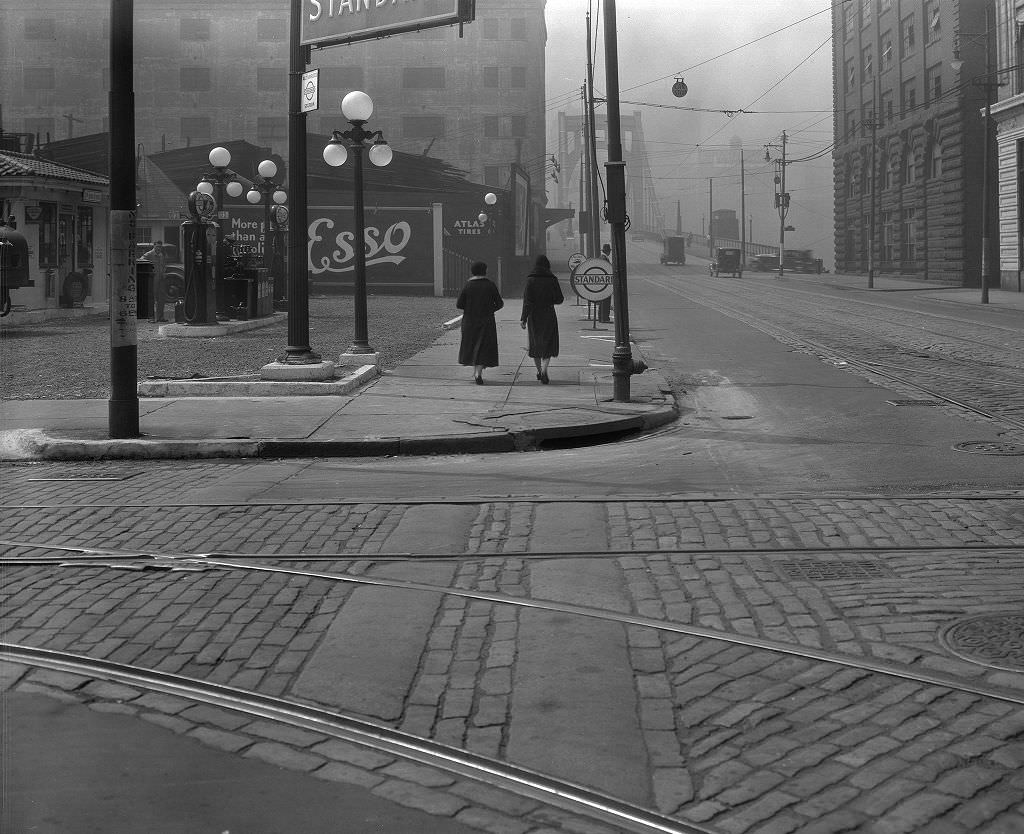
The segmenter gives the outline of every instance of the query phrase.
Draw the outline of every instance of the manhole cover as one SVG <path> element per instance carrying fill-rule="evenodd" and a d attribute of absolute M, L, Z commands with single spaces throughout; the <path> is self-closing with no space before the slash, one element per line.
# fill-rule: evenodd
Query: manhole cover
<path fill-rule="evenodd" d="M 1024 455 L 1024 444 L 1009 442 L 987 441 L 970 441 L 954 444 L 953 449 L 957 451 L 979 454 L 998 455 Z"/>
<path fill-rule="evenodd" d="M 977 664 L 1010 671 L 1024 671 L 1024 613 L 984 615 L 958 621 L 946 627 L 940 634 L 940 641 L 951 652 L 961 658 Z"/>
<path fill-rule="evenodd" d="M 942 404 L 936 400 L 914 399 L 894 399 L 892 400 L 886 400 L 887 403 L 898 407 L 921 406 L 938 406 Z"/>
<path fill-rule="evenodd" d="M 800 580 L 819 581 L 883 578 L 891 578 L 895 575 L 884 565 L 876 561 L 867 560 L 857 561 L 828 561 L 808 559 L 780 562 L 776 564 L 787 578 Z"/>

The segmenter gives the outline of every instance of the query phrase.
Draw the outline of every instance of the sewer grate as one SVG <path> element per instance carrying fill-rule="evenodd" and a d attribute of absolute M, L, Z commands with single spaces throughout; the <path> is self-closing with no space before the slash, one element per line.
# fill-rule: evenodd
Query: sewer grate
<path fill-rule="evenodd" d="M 819 581 L 862 579 L 894 578 L 895 574 L 885 565 L 877 561 L 869 560 L 827 561 L 811 559 L 801 559 L 775 563 L 787 579 Z"/>
<path fill-rule="evenodd" d="M 952 448 L 956 451 L 978 454 L 997 455 L 1024 455 L 1024 444 L 1010 442 L 990 441 L 968 441 L 956 444 Z"/>
<path fill-rule="evenodd" d="M 889 404 L 897 407 L 920 406 L 938 406 L 942 404 L 941 401 L 924 399 L 894 399 L 885 401 Z"/>
<path fill-rule="evenodd" d="M 983 615 L 958 621 L 946 626 L 939 634 L 940 642 L 952 653 L 965 660 L 988 667 L 1012 671 L 1024 671 L 1024 614 L 1016 613 Z"/>

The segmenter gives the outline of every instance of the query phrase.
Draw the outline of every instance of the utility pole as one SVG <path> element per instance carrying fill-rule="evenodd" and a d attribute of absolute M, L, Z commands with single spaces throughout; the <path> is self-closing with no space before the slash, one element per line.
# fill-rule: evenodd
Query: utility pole
<path fill-rule="evenodd" d="M 111 391 L 108 403 L 108 435 L 113 439 L 139 437 L 139 402 L 137 392 L 137 288 L 135 240 L 136 230 L 136 196 L 135 165 L 115 165 L 111 166 L 109 235 L 110 239 L 110 365 Z M 133 159 L 135 152 L 135 123 L 133 79 L 134 0 L 110 0 L 110 30 L 109 151 L 111 160 Z"/>
<path fill-rule="evenodd" d="M 786 154 L 787 134 L 783 130 L 781 138 L 781 145 L 766 144 L 765 161 L 767 162 L 771 160 L 769 148 L 781 148 L 781 159 L 777 161 L 781 173 L 775 177 L 778 188 L 775 197 L 776 206 L 779 212 L 779 268 L 778 277 L 782 278 L 784 274 L 784 252 L 786 220 L 790 202 L 790 196 L 786 190 Z"/>
<path fill-rule="evenodd" d="M 745 171 L 743 150 L 741 148 L 740 153 L 741 177 L 740 182 L 741 186 L 740 201 L 741 208 L 740 213 L 741 241 L 741 267 L 745 268 L 747 261 L 747 252 L 746 247 L 747 243 L 746 234 L 746 225 L 743 220 L 745 216 Z"/>
<path fill-rule="evenodd" d="M 595 109 L 593 78 L 592 35 L 590 9 L 586 14 L 587 35 L 587 93 L 589 124 L 589 160 L 591 175 L 589 183 L 590 187 L 590 205 L 591 209 L 590 218 L 591 248 L 587 255 L 591 257 L 597 257 L 601 251 L 600 230 L 600 219 L 598 209 L 598 192 L 597 188 L 598 168 L 596 142 Z"/>
<path fill-rule="evenodd" d="M 592 244 L 592 234 L 590 216 L 592 210 L 590 180 L 591 176 L 590 159 L 590 144 L 589 135 L 590 114 L 587 98 L 586 83 L 581 86 L 581 98 L 583 110 L 581 161 L 581 185 L 580 204 L 584 213 L 579 224 L 579 233 L 584 239 L 581 243 L 581 252 L 588 257 L 593 257 Z"/>
<path fill-rule="evenodd" d="M 989 304 L 989 275 L 991 254 L 990 249 L 990 238 L 991 214 L 989 199 L 990 152 L 991 136 L 991 105 L 993 88 L 998 86 L 998 79 L 992 79 L 991 43 L 991 32 L 988 5 L 985 9 L 985 44 L 986 60 L 985 91 L 985 105 L 983 129 L 982 215 L 981 297 L 980 303 Z"/>
<path fill-rule="evenodd" d="M 682 235 L 683 229 L 682 224 L 681 205 L 681 201 L 677 201 L 677 218 L 676 227 L 677 235 Z"/>
<path fill-rule="evenodd" d="M 713 178 L 708 178 L 709 187 L 708 226 L 708 235 L 709 257 L 714 260 L 714 231 L 713 208 Z"/>

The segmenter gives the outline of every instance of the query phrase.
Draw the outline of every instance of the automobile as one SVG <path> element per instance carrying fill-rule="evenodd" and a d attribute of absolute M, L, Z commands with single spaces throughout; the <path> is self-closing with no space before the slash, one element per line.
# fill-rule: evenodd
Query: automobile
<path fill-rule="evenodd" d="M 163 243 L 163 248 L 165 256 L 165 291 L 168 302 L 172 303 L 177 300 L 184 297 L 185 278 L 184 271 L 184 265 L 179 259 L 177 247 L 171 244 Z M 146 253 L 153 249 L 154 245 L 152 242 L 137 242 L 136 247 L 136 260 L 143 260 Z"/>
<path fill-rule="evenodd" d="M 811 250 L 789 249 L 784 251 L 784 269 L 793 272 L 814 273 L 820 271 L 818 265 L 818 261 L 814 258 Z"/>
<path fill-rule="evenodd" d="M 669 236 L 664 239 L 663 246 L 663 252 L 660 257 L 660 263 L 664 265 L 671 263 L 674 264 L 686 264 L 686 238 L 679 236 Z"/>
<path fill-rule="evenodd" d="M 766 272 L 777 270 L 778 266 L 778 254 L 765 253 L 754 256 L 748 260 L 748 267 L 752 270 Z"/>

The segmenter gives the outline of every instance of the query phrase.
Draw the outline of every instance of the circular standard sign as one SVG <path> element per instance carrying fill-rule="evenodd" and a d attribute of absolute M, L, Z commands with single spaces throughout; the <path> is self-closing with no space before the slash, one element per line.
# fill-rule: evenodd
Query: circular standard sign
<path fill-rule="evenodd" d="M 613 290 L 612 268 L 610 263 L 601 258 L 591 258 L 580 263 L 573 273 L 571 279 L 571 286 L 578 296 L 584 300 L 594 302 L 603 300 L 612 296 Z"/>
<path fill-rule="evenodd" d="M 582 253 L 576 252 L 569 257 L 568 264 L 570 271 L 575 271 L 576 269 L 585 259 L 584 255 Z"/>

